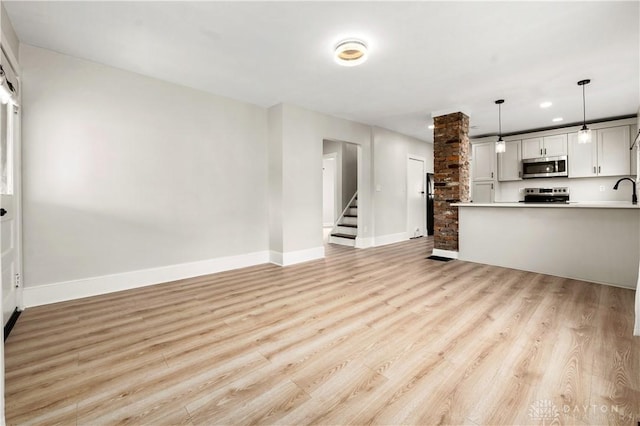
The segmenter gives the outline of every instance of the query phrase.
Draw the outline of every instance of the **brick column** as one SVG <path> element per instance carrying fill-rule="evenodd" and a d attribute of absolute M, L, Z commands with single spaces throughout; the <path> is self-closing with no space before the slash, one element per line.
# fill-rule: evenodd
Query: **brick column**
<path fill-rule="evenodd" d="M 458 112 L 442 116 L 434 117 L 434 173 L 435 183 L 434 206 L 434 253 L 438 254 L 438 250 L 453 252 L 458 252 L 458 208 L 450 205 L 454 202 L 469 202 L 469 187 L 470 183 L 469 168 L 469 151 L 470 147 L 468 135 L 469 119 L 465 114 Z"/>

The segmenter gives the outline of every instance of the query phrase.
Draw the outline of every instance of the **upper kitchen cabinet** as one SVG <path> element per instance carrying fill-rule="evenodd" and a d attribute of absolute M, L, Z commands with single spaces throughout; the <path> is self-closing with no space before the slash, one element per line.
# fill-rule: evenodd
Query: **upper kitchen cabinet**
<path fill-rule="evenodd" d="M 549 136 L 526 139 L 522 140 L 522 159 L 530 159 L 534 158 L 560 156 L 567 155 L 567 134 L 560 134 Z"/>
<path fill-rule="evenodd" d="M 496 159 L 495 146 L 495 142 L 482 143 L 472 144 L 472 176 L 474 181 L 488 181 L 495 180 Z"/>
<path fill-rule="evenodd" d="M 630 144 L 630 136 L 629 125 L 592 130 L 592 142 L 585 144 L 578 143 L 577 133 L 569 134 L 569 177 L 618 176 L 630 174 L 631 157 L 629 148 Z"/>
<path fill-rule="evenodd" d="M 521 164 L 522 156 L 522 140 L 516 140 L 514 141 L 507 141 L 505 144 L 505 152 L 497 154 L 498 158 L 498 181 L 513 181 L 522 179 L 522 168 Z"/>
<path fill-rule="evenodd" d="M 568 177 L 572 178 L 597 176 L 597 143 L 588 143 L 584 144 L 578 143 L 578 133 L 572 133 L 568 135 Z M 592 131 L 592 139 L 597 137 L 596 132 Z"/>
<path fill-rule="evenodd" d="M 630 172 L 630 137 L 629 126 L 616 127 L 599 129 L 597 131 L 598 176 L 611 176 L 628 175 Z"/>

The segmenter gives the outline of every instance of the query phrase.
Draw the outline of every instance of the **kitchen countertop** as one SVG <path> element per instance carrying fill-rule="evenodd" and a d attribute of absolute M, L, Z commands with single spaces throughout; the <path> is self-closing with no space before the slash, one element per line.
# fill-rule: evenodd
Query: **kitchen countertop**
<path fill-rule="evenodd" d="M 629 201 L 587 201 L 583 202 L 555 203 L 532 203 L 510 202 L 478 203 L 469 202 L 467 203 L 454 203 L 453 206 L 462 207 L 484 207 L 517 208 L 594 208 L 617 209 L 640 209 L 640 205 L 634 205 Z"/>

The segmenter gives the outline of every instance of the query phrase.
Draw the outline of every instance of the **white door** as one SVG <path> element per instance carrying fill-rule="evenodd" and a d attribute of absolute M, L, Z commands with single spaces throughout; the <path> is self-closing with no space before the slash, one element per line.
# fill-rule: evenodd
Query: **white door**
<path fill-rule="evenodd" d="M 426 186 L 425 162 L 418 159 L 408 158 L 407 191 L 407 205 L 408 215 L 407 224 L 408 222 L 407 231 L 410 238 L 419 237 L 425 235 L 426 221 Z"/>
<path fill-rule="evenodd" d="M 0 169 L 1 173 L 0 194 L 0 253 L 3 313 L 3 324 L 5 325 L 17 306 L 16 287 L 16 276 L 19 270 L 18 245 L 18 222 L 16 191 L 17 163 L 16 158 L 18 152 L 15 135 L 17 128 L 17 107 L 11 104 L 2 104 L 0 114 Z"/>
<path fill-rule="evenodd" d="M 325 158 L 323 160 L 323 226 L 327 227 L 335 225 L 336 215 L 336 187 L 337 181 L 336 177 L 337 173 L 336 164 L 336 158 Z"/>

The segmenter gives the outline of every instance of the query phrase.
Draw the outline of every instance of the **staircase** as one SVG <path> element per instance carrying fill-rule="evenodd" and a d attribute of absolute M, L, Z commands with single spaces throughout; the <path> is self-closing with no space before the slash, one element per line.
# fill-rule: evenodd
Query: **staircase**
<path fill-rule="evenodd" d="M 357 200 L 357 192 L 355 193 L 347 207 L 343 212 L 332 232 L 329 238 L 329 242 L 332 243 L 354 247 L 355 245 L 357 233 L 357 214 L 358 209 Z"/>

